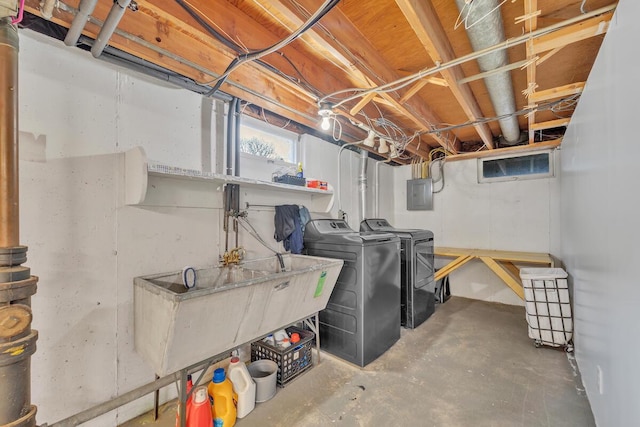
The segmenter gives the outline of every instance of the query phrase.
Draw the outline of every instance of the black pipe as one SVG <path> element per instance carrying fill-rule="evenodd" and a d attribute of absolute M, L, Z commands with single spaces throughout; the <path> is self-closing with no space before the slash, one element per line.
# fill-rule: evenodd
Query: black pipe
<path fill-rule="evenodd" d="M 193 80 L 167 69 L 118 49 L 107 45 L 98 59 L 100 59 L 115 65 L 167 82 L 196 93 L 203 95 L 209 92 L 211 88 L 208 86 L 199 84 Z M 94 40 L 85 36 L 80 36 L 78 47 L 82 48 L 85 46 L 89 48 L 93 45 Z M 233 98 L 229 95 L 222 92 L 217 92 L 213 98 L 228 102 Z"/>
<path fill-rule="evenodd" d="M 232 159 L 235 137 L 235 108 L 239 98 L 233 97 L 228 104 L 227 125 L 226 152 L 226 175 L 233 175 L 233 166 Z"/>
<path fill-rule="evenodd" d="M 235 119 L 234 117 L 235 127 L 234 141 L 235 147 L 235 153 L 234 176 L 240 176 L 240 153 L 241 149 L 240 140 L 241 113 L 241 102 L 237 101 L 235 105 Z"/>

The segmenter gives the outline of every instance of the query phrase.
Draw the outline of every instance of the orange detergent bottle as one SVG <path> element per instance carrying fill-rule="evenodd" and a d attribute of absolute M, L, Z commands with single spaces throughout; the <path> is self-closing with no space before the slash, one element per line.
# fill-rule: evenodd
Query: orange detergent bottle
<path fill-rule="evenodd" d="M 201 386 L 195 389 L 191 397 L 192 404 L 188 406 L 187 421 L 187 427 L 212 427 L 212 414 L 211 407 L 208 396 L 207 387 Z"/>
<path fill-rule="evenodd" d="M 233 391 L 233 387 L 231 381 L 226 376 L 223 368 L 219 368 L 214 371 L 212 382 L 208 385 L 208 392 L 209 396 L 212 401 L 213 427 L 233 427 L 236 421 L 236 416 L 237 394 Z"/>
<path fill-rule="evenodd" d="M 187 414 L 186 417 L 189 417 L 190 407 L 192 403 L 192 399 L 191 398 L 193 394 L 189 394 L 193 387 L 192 377 L 190 374 L 187 376 L 186 393 L 187 394 L 186 409 L 185 414 Z M 178 406 L 176 414 L 176 427 L 180 427 L 180 407 Z M 187 420 L 187 424 L 188 422 L 188 418 L 184 418 Z"/>

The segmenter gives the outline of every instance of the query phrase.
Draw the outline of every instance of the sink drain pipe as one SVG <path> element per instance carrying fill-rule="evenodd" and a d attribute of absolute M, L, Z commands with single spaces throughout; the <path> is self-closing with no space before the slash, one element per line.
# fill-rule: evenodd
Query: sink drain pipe
<path fill-rule="evenodd" d="M 238 103 L 238 98 L 233 97 L 227 106 L 228 108 L 227 112 L 226 141 L 226 175 L 234 175 L 234 162 L 233 157 L 235 151 L 236 141 L 236 107 Z"/>
<path fill-rule="evenodd" d="M 26 261 L 27 248 L 19 244 L 18 105 L 18 36 L 17 27 L 11 24 L 11 17 L 0 17 L 0 232 L 0 397 L 0 425 L 9 425 L 13 427 L 35 427 L 36 406 L 31 405 L 31 380 L 30 359 L 36 349 L 37 331 L 31 329 L 32 315 L 30 305 L 31 296 L 36 292 L 38 278 L 30 275 L 30 269 L 21 265 Z"/>
<path fill-rule="evenodd" d="M 360 207 L 359 211 L 360 215 L 357 227 L 366 218 L 367 194 L 367 177 L 368 155 L 368 151 L 362 149 L 360 152 L 360 164 L 358 181 L 359 197 L 359 201 Z"/>

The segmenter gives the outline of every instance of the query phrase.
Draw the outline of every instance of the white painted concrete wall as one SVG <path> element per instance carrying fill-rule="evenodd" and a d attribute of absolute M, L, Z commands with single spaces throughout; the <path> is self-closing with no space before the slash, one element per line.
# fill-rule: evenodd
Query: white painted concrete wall
<path fill-rule="evenodd" d="M 34 327 L 40 331 L 37 351 L 32 360 L 32 401 L 38 405 L 38 423 L 53 423 L 153 380 L 155 375 L 133 349 L 132 278 L 141 275 L 178 270 L 187 265 L 202 266 L 215 264 L 223 249 L 222 216 L 219 209 L 173 207 L 155 208 L 124 205 L 123 150 L 142 145 L 150 159 L 183 168 L 199 169 L 202 164 L 212 164 L 201 153 L 222 149 L 223 141 L 215 141 L 216 130 L 208 128 L 201 116 L 202 97 L 186 91 L 158 85 L 149 80 L 116 69 L 94 59 L 88 54 L 26 31 L 20 31 L 21 243 L 29 246 L 28 264 L 40 279 L 38 292 L 33 299 Z M 303 160 L 307 176 L 323 179 L 336 186 L 338 147 L 305 135 Z M 342 157 L 343 181 L 343 204 L 353 222 L 357 217 L 357 155 L 346 151 Z M 152 408 L 152 395 L 100 417 L 87 425 L 113 426 Z M 283 247 L 273 240 L 273 209 L 255 209 L 248 216 L 263 237 L 279 250 Z M 288 194 L 241 189 L 242 200 L 272 204 L 299 203 L 300 197 Z M 247 248 L 248 258 L 271 254 L 242 231 L 239 243 Z M 388 198 L 392 191 L 391 168 L 384 166 L 383 196 Z M 176 395 L 172 385 L 161 392 L 164 399 Z M 261 166 L 252 164 L 250 170 L 256 173 Z M 212 150 L 202 146 L 213 140 Z M 383 205 L 390 215 L 392 203 Z"/>
<path fill-rule="evenodd" d="M 563 142 L 561 175 L 562 183 L 562 256 L 573 285 L 576 357 L 597 424 L 601 426 L 623 426 L 640 425 L 640 369 L 637 364 L 640 359 L 640 316 L 638 308 L 640 302 L 637 263 L 640 258 L 640 229 L 637 212 L 640 207 L 637 188 L 640 147 L 637 142 L 637 100 L 640 94 L 637 78 L 640 73 L 640 60 L 636 54 L 640 31 L 636 18 L 640 13 L 640 2 L 629 0 L 622 0 L 619 4 Z"/>
<path fill-rule="evenodd" d="M 557 208 L 557 178 L 550 178 L 481 184 L 477 182 L 477 160 L 464 160 L 444 164 L 445 186 L 443 191 L 434 195 L 434 209 L 430 211 L 407 211 L 406 206 L 406 181 L 411 178 L 411 166 L 395 168 L 394 183 L 396 190 L 394 194 L 395 209 L 392 223 L 398 227 L 430 229 L 435 233 L 435 246 L 540 252 L 548 253 L 552 250 L 551 218 Z M 480 261 L 472 261 L 450 274 L 452 295 L 522 306 L 522 301 L 487 267 Z M 437 266 L 441 267 L 452 258 L 437 259 Z M 433 186 L 437 189 L 442 185 L 438 183 Z"/>

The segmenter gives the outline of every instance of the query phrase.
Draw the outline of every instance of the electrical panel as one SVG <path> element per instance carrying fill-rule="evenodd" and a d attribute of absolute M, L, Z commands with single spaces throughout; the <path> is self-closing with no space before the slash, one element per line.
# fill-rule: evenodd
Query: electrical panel
<path fill-rule="evenodd" d="M 424 179 L 415 179 L 407 181 L 407 210 L 433 210 L 433 185 L 431 177 Z"/>

